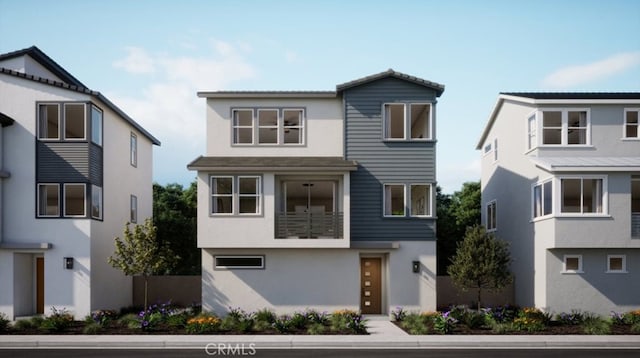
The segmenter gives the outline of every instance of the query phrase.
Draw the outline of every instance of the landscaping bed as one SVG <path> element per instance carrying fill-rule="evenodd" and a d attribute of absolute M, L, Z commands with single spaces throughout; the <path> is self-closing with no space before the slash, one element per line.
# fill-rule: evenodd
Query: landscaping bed
<path fill-rule="evenodd" d="M 640 334 L 640 310 L 618 313 L 612 312 L 611 317 L 604 317 L 587 312 L 573 311 L 569 313 L 550 314 L 535 308 L 520 308 L 512 306 L 503 306 L 478 310 L 470 309 L 464 306 L 456 306 L 442 312 L 407 312 L 399 307 L 392 313 L 396 325 L 410 334 L 422 335 L 427 334 L 484 335 L 580 335 L 588 334 L 603 335 L 627 335 Z"/>

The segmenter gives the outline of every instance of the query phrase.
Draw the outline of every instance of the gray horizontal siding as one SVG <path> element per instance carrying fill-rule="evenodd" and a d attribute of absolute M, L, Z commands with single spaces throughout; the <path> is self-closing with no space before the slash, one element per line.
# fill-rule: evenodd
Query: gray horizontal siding
<path fill-rule="evenodd" d="M 89 168 L 89 144 L 85 142 L 76 143 L 62 142 L 45 142 L 37 141 L 37 178 L 38 182 L 88 182 L 90 173 Z"/>
<path fill-rule="evenodd" d="M 355 241 L 380 240 L 435 240 L 435 219 L 401 218 L 383 218 L 383 183 L 435 183 L 435 141 L 421 142 L 417 141 L 401 142 L 382 141 L 382 104 L 393 102 L 435 102 L 436 95 L 434 91 L 419 85 L 392 78 L 387 78 L 344 91 L 346 125 L 345 130 L 345 152 L 347 160 L 357 160 L 359 169 L 351 174 L 351 239 Z"/>
<path fill-rule="evenodd" d="M 90 153 L 89 170 L 90 182 L 95 185 L 102 187 L 103 185 L 103 148 L 94 144 L 90 144 Z"/>

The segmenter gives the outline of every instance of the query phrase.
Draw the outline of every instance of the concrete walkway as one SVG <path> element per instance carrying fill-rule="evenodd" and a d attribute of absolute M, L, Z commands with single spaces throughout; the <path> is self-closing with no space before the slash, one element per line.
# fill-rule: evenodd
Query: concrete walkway
<path fill-rule="evenodd" d="M 370 335 L 375 335 L 377 336 L 382 335 L 391 337 L 402 336 L 409 336 L 405 331 L 400 328 L 390 321 L 389 317 L 385 315 L 366 315 L 362 317 L 367 320 L 367 329 Z"/>

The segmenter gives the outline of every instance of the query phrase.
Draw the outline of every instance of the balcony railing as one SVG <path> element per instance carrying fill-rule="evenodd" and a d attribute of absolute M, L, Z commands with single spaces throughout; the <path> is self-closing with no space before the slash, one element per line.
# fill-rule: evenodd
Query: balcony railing
<path fill-rule="evenodd" d="M 640 238 L 640 213 L 634 212 L 633 214 L 632 212 L 631 227 L 631 236 L 634 237 Z"/>
<path fill-rule="evenodd" d="M 298 238 L 302 239 L 325 238 L 333 238 L 338 239 L 343 238 L 343 212 L 317 213 L 306 213 L 289 212 L 285 213 L 276 213 L 276 237 L 280 239 L 294 239 Z"/>

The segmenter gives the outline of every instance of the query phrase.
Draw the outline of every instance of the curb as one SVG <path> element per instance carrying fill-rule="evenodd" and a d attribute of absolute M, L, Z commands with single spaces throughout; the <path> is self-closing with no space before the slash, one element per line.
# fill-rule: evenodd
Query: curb
<path fill-rule="evenodd" d="M 294 336 L 278 335 L 220 335 L 198 336 L 168 335 L 147 336 L 133 335 L 88 336 L 84 335 L 6 335 L 0 337 L 0 350 L 5 349 L 203 349 L 208 345 L 253 346 L 257 349 L 379 349 L 387 348 L 400 349 L 568 349 L 640 349 L 640 335 L 590 336 L 579 335 L 571 336 L 518 335 L 496 336 L 469 335 L 465 336 Z"/>

